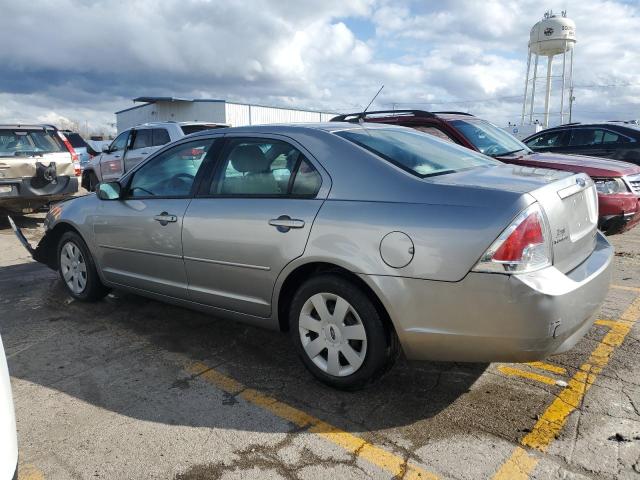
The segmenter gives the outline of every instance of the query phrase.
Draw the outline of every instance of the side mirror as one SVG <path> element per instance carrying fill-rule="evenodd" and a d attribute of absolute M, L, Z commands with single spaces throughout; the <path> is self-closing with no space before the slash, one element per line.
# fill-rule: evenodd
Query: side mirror
<path fill-rule="evenodd" d="M 102 200 L 116 200 L 120 199 L 121 195 L 121 185 L 117 182 L 108 182 L 106 183 L 101 183 L 98 185 L 97 194 L 98 198 Z"/>
<path fill-rule="evenodd" d="M 104 144 L 102 147 L 102 152 L 108 153 L 110 150 L 110 144 Z"/>

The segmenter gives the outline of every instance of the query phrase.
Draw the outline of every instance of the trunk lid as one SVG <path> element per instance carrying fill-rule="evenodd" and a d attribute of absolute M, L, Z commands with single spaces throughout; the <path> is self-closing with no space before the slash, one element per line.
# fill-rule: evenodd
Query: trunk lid
<path fill-rule="evenodd" d="M 542 207 L 549 224 L 553 255 L 553 265 L 564 273 L 569 272 L 585 260 L 595 249 L 598 217 L 598 204 L 597 193 L 593 182 L 587 174 L 577 174 L 528 192 Z"/>

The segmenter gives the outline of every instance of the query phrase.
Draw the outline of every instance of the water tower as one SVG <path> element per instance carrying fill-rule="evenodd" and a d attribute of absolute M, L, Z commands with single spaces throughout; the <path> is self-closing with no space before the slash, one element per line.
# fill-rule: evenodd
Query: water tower
<path fill-rule="evenodd" d="M 551 11 L 547 11 L 542 19 L 531 28 L 528 52 L 527 72 L 525 86 L 521 120 L 521 125 L 525 125 L 525 118 L 528 124 L 533 124 L 536 89 L 539 56 L 547 57 L 546 85 L 544 111 L 544 120 L 543 125 L 546 129 L 549 125 L 549 106 L 551 95 L 552 65 L 554 56 L 562 55 L 562 74 L 552 78 L 561 78 L 560 105 L 559 113 L 560 123 L 564 123 L 564 106 L 565 91 L 569 89 L 569 99 L 572 90 L 573 51 L 576 42 L 575 29 L 575 23 L 570 19 L 566 17 L 566 11 L 562 11 L 560 16 Z M 534 57 L 533 75 L 530 80 L 531 61 L 533 55 Z M 569 53 L 569 71 L 567 76 L 567 53 Z M 529 84 L 531 84 L 531 92 L 529 96 Z"/>

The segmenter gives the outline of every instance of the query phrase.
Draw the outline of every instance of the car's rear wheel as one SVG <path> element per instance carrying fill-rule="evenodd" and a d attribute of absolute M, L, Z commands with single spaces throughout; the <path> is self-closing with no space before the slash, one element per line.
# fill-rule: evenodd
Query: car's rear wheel
<path fill-rule="evenodd" d="M 360 389 L 379 379 L 392 365 L 397 355 L 397 341 L 394 333 L 387 330 L 378 307 L 359 287 L 347 279 L 337 274 L 324 274 L 312 278 L 303 284 L 296 293 L 291 304 L 290 315 L 291 335 L 299 355 L 309 371 L 321 381 L 333 387 L 348 390 Z"/>
<path fill-rule="evenodd" d="M 102 284 L 98 275 L 95 265 L 88 248 L 82 238 L 76 232 L 66 232 L 61 236 L 58 246 L 58 266 L 60 277 L 70 295 L 75 298 L 82 301 L 95 301 L 103 297 L 108 293 L 109 289 Z"/>

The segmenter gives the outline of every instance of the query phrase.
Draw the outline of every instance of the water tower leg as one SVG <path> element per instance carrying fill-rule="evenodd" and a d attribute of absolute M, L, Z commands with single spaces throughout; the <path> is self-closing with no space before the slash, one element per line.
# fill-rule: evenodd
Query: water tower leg
<path fill-rule="evenodd" d="M 521 121 L 520 125 L 524 125 L 525 110 L 526 108 L 528 88 L 530 70 L 531 60 L 531 50 L 529 50 L 528 55 L 527 68 L 526 73 L 524 93 L 523 104 L 522 108 Z"/>
<path fill-rule="evenodd" d="M 551 82 L 552 64 L 553 56 L 549 56 L 548 59 L 547 71 L 546 88 L 545 102 L 544 115 L 544 128 L 548 128 L 549 124 L 549 104 L 551 93 Z"/>
<path fill-rule="evenodd" d="M 560 124 L 564 124 L 564 97 L 565 89 L 566 55 L 566 48 L 563 53 L 562 74 L 562 85 L 561 89 L 560 110 Z"/>
<path fill-rule="evenodd" d="M 537 73 L 538 61 L 539 57 L 536 53 L 534 64 L 534 69 L 532 83 L 532 91 L 530 103 L 529 124 L 533 124 L 534 104 L 535 95 L 536 89 Z"/>

